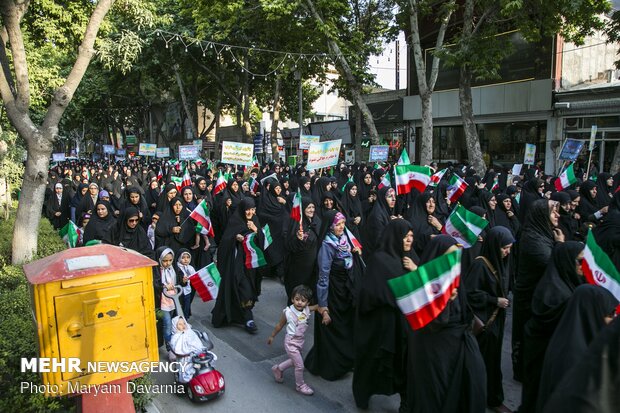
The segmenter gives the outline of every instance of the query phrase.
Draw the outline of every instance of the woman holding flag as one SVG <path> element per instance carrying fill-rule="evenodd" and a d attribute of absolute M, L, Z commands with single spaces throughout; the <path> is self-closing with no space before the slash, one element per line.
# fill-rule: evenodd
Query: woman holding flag
<path fill-rule="evenodd" d="M 410 374 L 407 381 L 407 403 L 410 411 L 415 413 L 436 412 L 484 412 L 486 405 L 486 375 L 484 371 L 484 363 L 477 343 L 471 332 L 471 314 L 467 309 L 467 295 L 462 283 L 453 290 L 445 307 L 437 317 L 421 328 L 414 330 L 409 330 L 407 370 Z M 437 235 L 425 247 L 419 265 L 424 265 L 442 255 L 452 253 L 458 249 L 456 241 L 452 237 L 445 235 Z"/>
<path fill-rule="evenodd" d="M 313 296 L 316 296 L 316 263 L 318 251 L 321 245 L 319 237 L 319 231 L 321 227 L 321 221 L 316 212 L 316 208 L 314 203 L 310 197 L 301 197 L 301 204 L 302 213 L 301 222 L 291 218 L 288 223 L 287 230 L 284 234 L 286 251 L 286 255 L 284 267 L 285 271 L 284 282 L 287 295 L 290 300 L 292 289 L 298 285 L 305 285 L 310 287 L 313 291 Z"/>
<path fill-rule="evenodd" d="M 250 198 L 243 198 L 228 223 L 219 243 L 217 267 L 221 277 L 216 303 L 212 311 L 212 323 L 215 328 L 233 324 L 241 324 L 251 334 L 256 334 L 257 330 L 252 311 L 257 298 L 256 289 L 256 269 L 260 264 L 265 265 L 264 253 L 257 245 L 264 245 L 264 239 L 260 223 L 256 214 L 255 202 Z"/>

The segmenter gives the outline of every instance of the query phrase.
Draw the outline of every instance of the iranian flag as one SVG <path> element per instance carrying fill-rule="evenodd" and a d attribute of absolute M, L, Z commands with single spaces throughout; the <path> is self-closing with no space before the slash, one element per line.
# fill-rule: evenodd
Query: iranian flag
<path fill-rule="evenodd" d="M 264 246 L 263 250 L 265 250 L 273 243 L 273 239 L 271 235 L 269 226 L 267 223 L 262 229 L 263 234 L 265 239 L 264 242 Z"/>
<path fill-rule="evenodd" d="M 555 187 L 557 191 L 561 191 L 564 189 L 577 182 L 577 178 L 575 177 L 573 163 L 567 168 L 565 169 L 555 181 Z"/>
<path fill-rule="evenodd" d="M 293 203 L 290 215 L 291 219 L 301 224 L 302 220 L 302 198 L 300 190 L 298 189 L 297 194 L 296 192 L 293 199 Z"/>
<path fill-rule="evenodd" d="M 448 254 L 442 255 L 421 266 L 416 270 L 399 277 L 388 280 L 389 285 L 396 298 L 398 306 L 405 316 L 411 327 L 415 330 L 423 328 L 436 318 L 446 307 L 454 289 L 459 286 L 461 269 L 461 256 L 462 252 L 460 249 Z"/>
<path fill-rule="evenodd" d="M 456 239 L 465 248 L 469 248 L 476 243 L 478 236 L 482 231 L 488 225 L 488 221 L 458 204 L 446 221 L 445 225 L 442 229 L 442 233 L 449 235 Z"/>
<path fill-rule="evenodd" d="M 59 231 L 59 235 L 68 246 L 70 248 L 76 247 L 79 237 L 79 229 L 73 221 L 68 221 L 68 223 Z"/>
<path fill-rule="evenodd" d="M 600 247 L 596 242 L 592 231 L 589 231 L 584 252 L 584 259 L 582 262 L 582 268 L 587 281 L 591 284 L 598 285 L 608 290 L 620 301 L 620 273 L 615 266 L 609 257 Z"/>
<path fill-rule="evenodd" d="M 243 243 L 243 247 L 245 252 L 245 267 L 249 269 L 258 268 L 262 266 L 266 265 L 266 260 L 263 252 L 258 246 L 256 240 L 256 233 L 252 233 L 245 236 Z"/>
<path fill-rule="evenodd" d="M 189 217 L 197 221 L 203 228 L 207 232 L 203 232 L 210 237 L 214 237 L 214 233 L 213 228 L 210 217 L 210 213 L 207 205 L 205 200 L 202 200 L 196 208 L 190 213 Z"/>
<path fill-rule="evenodd" d="M 348 238 L 354 248 L 362 249 L 362 246 L 358 239 L 350 232 L 348 228 L 345 227 L 345 230 Z"/>
<path fill-rule="evenodd" d="M 259 161 L 258 163 L 257 156 L 255 155 L 253 155 L 252 160 L 252 168 L 259 168 L 260 166 Z"/>
<path fill-rule="evenodd" d="M 494 191 L 499 189 L 499 177 L 497 174 L 494 178 L 491 189 L 491 191 Z"/>
<path fill-rule="evenodd" d="M 450 203 L 455 203 L 461 196 L 464 193 L 468 186 L 467 182 L 457 175 L 453 175 L 450 180 L 450 184 L 447 190 L 447 196 Z"/>
<path fill-rule="evenodd" d="M 437 186 L 447 171 L 447 168 L 445 168 L 437 172 L 431 176 L 430 185 L 433 186 Z"/>
<path fill-rule="evenodd" d="M 191 177 L 188 171 L 187 166 L 184 170 L 184 174 L 183 175 L 181 184 L 181 188 L 192 185 Z"/>
<path fill-rule="evenodd" d="M 397 165 L 410 165 L 411 163 L 406 149 L 403 149 L 403 150 L 400 155 Z"/>
<path fill-rule="evenodd" d="M 251 193 L 255 194 L 258 192 L 259 188 L 259 184 L 257 180 L 251 177 L 250 176 L 249 183 L 249 189 Z"/>
<path fill-rule="evenodd" d="M 162 165 L 159 169 L 159 171 L 157 175 L 157 180 L 159 183 L 163 177 L 163 167 Z"/>
<path fill-rule="evenodd" d="M 378 186 L 378 189 L 382 189 L 384 187 L 391 187 L 390 178 L 389 172 L 385 174 L 382 179 Z"/>
<path fill-rule="evenodd" d="M 181 177 L 173 176 L 170 178 L 172 183 L 174 183 L 176 187 L 178 192 L 180 192 L 182 187 L 182 179 Z"/>
<path fill-rule="evenodd" d="M 204 302 L 215 300 L 218 294 L 221 277 L 215 263 L 211 263 L 194 274 L 189 277 L 190 283 L 191 285 L 196 291 Z"/>
<path fill-rule="evenodd" d="M 227 182 L 225 176 L 222 172 L 220 172 L 215 185 L 213 192 L 214 195 L 216 195 L 227 187 Z"/>
<path fill-rule="evenodd" d="M 423 193 L 431 180 L 431 172 L 429 167 L 414 165 L 400 165 L 395 167 L 395 172 L 396 192 L 400 195 L 409 193 L 414 187 L 418 192 Z"/>

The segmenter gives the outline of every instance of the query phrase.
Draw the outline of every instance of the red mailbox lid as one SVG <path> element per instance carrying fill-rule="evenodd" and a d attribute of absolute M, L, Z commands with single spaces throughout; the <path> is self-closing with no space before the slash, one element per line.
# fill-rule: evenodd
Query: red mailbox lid
<path fill-rule="evenodd" d="M 41 284 L 58 281 L 81 278 L 97 274 L 103 274 L 138 268 L 159 265 L 153 260 L 132 250 L 106 244 L 68 249 L 23 266 L 26 277 L 31 284 Z"/>

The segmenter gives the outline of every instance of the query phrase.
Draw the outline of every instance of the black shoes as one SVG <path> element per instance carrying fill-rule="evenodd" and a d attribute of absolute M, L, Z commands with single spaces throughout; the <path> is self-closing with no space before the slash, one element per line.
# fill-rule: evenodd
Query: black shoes
<path fill-rule="evenodd" d="M 245 329 L 248 333 L 252 334 L 256 334 L 258 330 L 258 329 L 254 321 L 252 320 L 248 320 L 250 321 L 246 322 Z"/>

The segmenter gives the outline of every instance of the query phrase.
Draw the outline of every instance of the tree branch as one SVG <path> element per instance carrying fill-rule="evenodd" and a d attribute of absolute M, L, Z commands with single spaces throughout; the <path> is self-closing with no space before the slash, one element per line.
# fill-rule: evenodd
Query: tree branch
<path fill-rule="evenodd" d="M 27 113 L 30 102 L 30 91 L 28 75 L 28 67 L 24 42 L 20 26 L 20 22 L 25 12 L 25 7 L 27 8 L 28 3 L 17 5 L 15 1 L 7 0 L 3 0 L 0 4 L 0 11 L 8 37 L 10 43 L 16 84 L 15 103 L 17 108 L 20 112 Z"/>
<path fill-rule="evenodd" d="M 81 44 L 78 49 L 78 54 L 75 62 L 65 82 L 55 93 L 44 120 L 42 126 L 44 130 L 54 129 L 54 133 L 61 118 L 82 79 L 95 52 L 94 45 L 99 29 L 106 15 L 114 4 L 115 0 L 99 0 L 90 18 Z"/>
<path fill-rule="evenodd" d="M 224 81 L 217 74 L 197 60 L 191 53 L 189 53 L 190 57 L 196 64 L 210 75 L 217 81 L 219 89 L 232 99 L 234 104 L 238 106 L 242 106 L 238 98 L 224 85 Z"/>
<path fill-rule="evenodd" d="M 446 12 L 442 19 L 442 21 L 437 37 L 435 47 L 435 51 L 439 51 L 443 46 L 446 31 L 454 9 L 455 1 L 456 0 L 452 0 L 447 6 Z M 440 58 L 434 54 L 432 63 L 430 79 L 428 83 L 428 88 L 431 92 L 433 91 L 438 77 Z"/>

